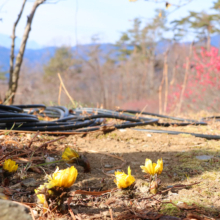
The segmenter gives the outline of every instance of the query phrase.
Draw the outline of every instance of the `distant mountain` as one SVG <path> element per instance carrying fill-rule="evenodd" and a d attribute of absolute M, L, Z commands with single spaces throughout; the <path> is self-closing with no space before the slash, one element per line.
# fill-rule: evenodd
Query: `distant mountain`
<path fill-rule="evenodd" d="M 35 49 L 37 50 L 30 49 L 26 49 L 24 55 L 24 59 L 28 60 L 30 63 L 31 64 L 40 63 L 44 64 L 49 61 L 50 58 L 55 54 L 56 48 L 57 47 L 46 47 L 42 49 Z M 7 71 L 9 70 L 10 50 L 9 48 L 3 47 L 0 46 L 0 70 Z M 18 50 L 15 50 L 15 56 L 18 52 Z"/>
<path fill-rule="evenodd" d="M 211 45 L 217 48 L 220 48 L 220 35 L 215 35 L 211 37 Z"/>
<path fill-rule="evenodd" d="M 3 34 L 0 33 L 0 46 L 8 48 L 10 48 L 11 44 L 11 40 L 10 36 Z M 26 47 L 28 49 L 39 49 L 43 47 L 41 46 L 37 43 L 38 42 L 33 41 L 28 41 Z M 21 39 L 20 38 L 16 38 L 15 43 L 15 49 L 18 49 L 21 43 Z"/>
<path fill-rule="evenodd" d="M 28 60 L 30 64 L 40 63 L 43 64 L 47 63 L 51 57 L 53 57 L 57 48 L 58 47 L 47 47 L 36 49 L 31 49 L 27 47 L 26 51 L 25 49 L 24 59 Z M 10 48 L 10 43 L 9 43 L 2 46 L 0 46 L 0 70 L 7 71 L 9 70 Z M 86 45 L 81 45 L 77 47 L 72 47 L 72 51 L 76 51 L 77 50 L 80 55 L 80 56 L 85 58 L 86 54 L 86 52 L 90 50 L 94 45 L 95 44 L 88 44 Z M 108 43 L 104 43 L 106 44 L 101 44 L 100 49 L 106 54 L 110 53 L 110 51 L 115 50 L 116 50 L 113 54 L 114 57 L 118 53 L 117 51 L 117 47 L 115 45 Z M 163 41 L 158 42 L 156 50 L 157 55 L 158 54 L 163 53 L 172 43 L 168 41 L 165 40 Z M 211 37 L 211 45 L 215 46 L 215 47 L 219 48 L 220 44 L 220 35 L 216 35 Z M 0 42 L 2 42 L 3 37 L 2 39 L 1 36 L 2 36 L 0 33 Z M 15 53 L 19 52 L 16 48 Z M 34 43 L 28 42 L 34 45 L 36 44 Z M 0 45 L 2 45 L 2 43 L 0 43 Z"/>
<path fill-rule="evenodd" d="M 24 55 L 24 59 L 28 60 L 30 64 L 34 64 L 33 65 L 37 63 L 45 64 L 49 61 L 51 57 L 53 57 L 57 48 L 58 47 L 44 47 L 46 48 L 38 49 L 26 49 Z M 4 47 L 0 46 L 0 70 L 7 71 L 9 70 L 10 50 L 9 48 Z M 89 44 L 85 45 L 81 45 L 77 47 L 72 47 L 72 51 L 76 51 L 76 49 L 78 53 L 81 57 L 86 58 L 86 55 L 89 50 L 95 45 L 93 44 Z M 116 48 L 117 47 L 112 44 L 101 44 L 100 48 L 104 53 L 108 54 L 111 50 L 116 49 Z M 18 52 L 18 50 L 15 50 L 15 56 Z"/>

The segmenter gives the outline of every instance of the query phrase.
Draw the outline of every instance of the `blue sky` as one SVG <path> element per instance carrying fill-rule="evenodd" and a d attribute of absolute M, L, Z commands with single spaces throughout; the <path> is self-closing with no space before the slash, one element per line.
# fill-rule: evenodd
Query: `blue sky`
<path fill-rule="evenodd" d="M 29 41 L 35 42 L 41 46 L 56 46 L 65 45 L 74 46 L 77 42 L 81 44 L 91 43 L 91 37 L 98 34 L 101 42 L 108 42 L 113 43 L 120 38 L 120 33 L 130 28 L 134 18 L 139 17 L 146 19 L 152 18 L 155 14 L 155 9 L 158 8 L 165 9 L 165 2 L 161 3 L 156 3 L 162 0 L 153 0 L 149 1 L 139 0 L 136 2 L 129 2 L 129 0 L 62 0 L 55 4 L 46 4 L 40 5 L 36 12 L 33 22 L 32 29 L 29 36 Z M 23 1 L 24 0 L 0 0 L 0 17 L 3 19 L 0 23 L 0 34 L 7 36 L 11 35 L 13 24 L 18 14 Z M 197 11 L 207 11 L 213 4 L 213 0 L 193 0 L 187 5 L 177 10 L 169 15 L 169 20 L 178 19 L 188 14 L 188 10 Z M 16 34 L 20 39 L 22 36 L 26 22 L 26 18 L 32 7 L 34 0 L 27 2 L 23 16 L 17 28 Z M 174 0 L 169 0 L 171 4 L 180 1 Z M 170 7 L 168 11 L 173 11 L 174 7 Z M 1 37 L 0 39 L 0 46 L 1 44 Z"/>

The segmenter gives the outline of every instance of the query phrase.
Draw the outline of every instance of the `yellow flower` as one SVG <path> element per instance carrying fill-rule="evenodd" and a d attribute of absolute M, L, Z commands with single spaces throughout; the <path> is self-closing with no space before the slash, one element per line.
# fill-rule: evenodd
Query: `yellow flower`
<path fill-rule="evenodd" d="M 12 172 L 16 172 L 18 168 L 18 164 L 16 164 L 16 162 L 10 159 L 7 160 L 6 159 L 3 165 L 3 169 L 11 173 Z"/>
<path fill-rule="evenodd" d="M 79 154 L 74 150 L 69 147 L 67 147 L 64 151 L 62 155 L 62 159 L 70 162 L 71 162 L 75 161 L 73 160 L 79 157 Z"/>
<path fill-rule="evenodd" d="M 77 169 L 73 166 L 71 166 L 71 167 L 64 170 L 59 170 L 58 166 L 56 170 L 52 175 L 52 178 L 51 176 L 47 177 L 49 178 L 49 183 L 45 186 L 49 189 L 55 187 L 63 187 L 67 188 L 72 186 L 74 183 L 77 177 L 78 173 Z"/>
<path fill-rule="evenodd" d="M 150 159 L 146 159 L 145 164 L 145 166 L 140 166 L 143 171 L 144 172 L 150 174 L 152 176 L 154 176 L 156 174 L 160 175 L 162 173 L 163 167 L 163 163 L 162 158 L 160 159 L 158 159 L 157 164 L 155 163 L 152 164 L 152 161 Z"/>
<path fill-rule="evenodd" d="M 160 175 L 162 173 L 163 169 L 163 162 L 162 158 L 160 159 L 158 159 L 157 162 L 157 166 L 155 168 L 157 174 Z"/>
<path fill-rule="evenodd" d="M 114 181 L 116 184 L 118 188 L 126 188 L 128 187 L 135 182 L 135 178 L 131 175 L 131 170 L 129 165 L 128 170 L 128 175 L 123 172 L 117 171 L 116 170 L 115 175 L 116 179 Z"/>
<path fill-rule="evenodd" d="M 34 190 L 37 196 L 39 203 L 44 204 L 46 199 L 45 195 L 43 194 L 38 194 L 40 190 L 41 192 L 44 188 L 45 190 L 45 185 L 41 185 L 36 189 Z"/>

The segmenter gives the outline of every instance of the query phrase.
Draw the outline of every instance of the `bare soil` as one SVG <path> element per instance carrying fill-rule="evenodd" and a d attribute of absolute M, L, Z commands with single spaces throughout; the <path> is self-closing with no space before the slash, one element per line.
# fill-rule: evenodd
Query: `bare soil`
<path fill-rule="evenodd" d="M 16 201 L 30 206 L 36 219 L 159 219 L 220 219 L 220 140 L 208 140 L 184 134 L 179 135 L 157 134 L 126 129 L 118 130 L 104 134 L 100 131 L 84 135 L 70 135 L 47 146 L 38 151 L 39 146 L 48 141 L 58 138 L 59 136 L 41 134 L 37 136 L 28 150 L 28 145 L 35 134 L 27 133 L 4 133 L 0 136 L 1 158 L 8 154 L 7 158 L 12 157 L 19 165 L 20 171 L 15 174 L 8 184 L 0 187 L 0 197 Z M 44 164 L 46 158 L 51 157 L 57 161 L 61 159 L 62 153 L 67 146 L 74 148 L 82 155 L 86 156 L 91 166 L 91 173 L 84 173 L 84 168 L 77 164 L 73 165 L 78 169 L 78 177 L 70 191 L 83 190 L 94 192 L 98 192 L 112 189 L 112 191 L 98 196 L 88 195 L 74 195 L 70 204 L 72 212 L 66 208 L 68 202 L 64 202 L 62 211 L 55 209 L 43 213 L 43 208 L 37 202 L 34 189 L 45 182 L 45 173 L 50 174 L 55 171 L 56 165 L 61 169 L 69 167 L 66 163 L 61 162 L 49 164 Z M 164 169 L 160 177 L 160 186 L 156 195 L 149 194 L 149 176 L 142 172 L 139 165 L 144 165 L 146 157 L 155 162 L 162 157 L 164 164 Z M 129 165 L 137 182 L 133 189 L 123 190 L 117 190 L 114 181 L 114 172 L 117 168 L 126 172 Z M 151 126 L 143 127 L 150 129 L 164 129 L 209 134 L 219 134 L 220 122 L 212 122 L 207 126 L 197 126 L 158 128 Z M 24 169 L 27 164 L 32 165 L 43 164 L 27 171 Z M 30 150 L 37 153 L 30 154 Z M 2 165 L 5 160 L 0 160 Z"/>

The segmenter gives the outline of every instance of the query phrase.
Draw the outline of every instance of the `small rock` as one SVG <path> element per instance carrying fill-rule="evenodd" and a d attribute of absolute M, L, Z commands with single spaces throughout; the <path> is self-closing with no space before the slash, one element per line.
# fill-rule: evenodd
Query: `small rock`
<path fill-rule="evenodd" d="M 197 156 L 195 157 L 199 160 L 211 160 L 209 159 L 213 158 L 213 156 L 207 155 L 199 155 L 201 156 Z"/>
<path fill-rule="evenodd" d="M 147 134 L 147 137 L 152 137 L 152 135 L 151 134 Z"/>
<path fill-rule="evenodd" d="M 149 145 L 143 145 L 142 147 L 147 148 L 145 147 L 149 147 Z"/>
<path fill-rule="evenodd" d="M 117 171 L 120 171 L 121 173 L 121 170 L 112 170 L 105 172 L 108 174 L 113 174 Z"/>
<path fill-rule="evenodd" d="M 32 220 L 32 218 L 30 214 L 30 209 L 20 204 L 7 200 L 0 200 L 0 208 L 1 206 L 0 219 L 3 220 L 10 220 L 14 219 L 19 220 Z"/>
<path fill-rule="evenodd" d="M 112 168 L 112 165 L 108 164 L 105 164 L 104 167 L 107 168 Z"/>
<path fill-rule="evenodd" d="M 48 156 L 45 161 L 47 163 L 55 161 L 55 158 L 51 157 Z"/>
<path fill-rule="evenodd" d="M 23 179 L 22 183 L 24 186 L 29 187 L 35 187 L 39 185 L 39 183 L 33 178 L 29 178 L 24 180 Z"/>

